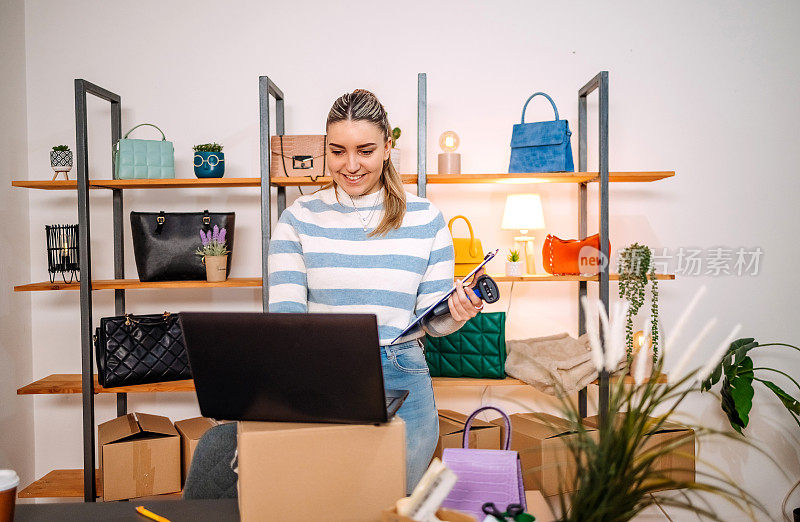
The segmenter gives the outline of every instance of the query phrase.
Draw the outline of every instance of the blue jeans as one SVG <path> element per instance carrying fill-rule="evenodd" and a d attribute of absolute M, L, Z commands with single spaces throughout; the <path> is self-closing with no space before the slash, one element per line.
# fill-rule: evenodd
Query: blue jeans
<path fill-rule="evenodd" d="M 415 340 L 399 344 L 381 347 L 381 356 L 385 389 L 408 390 L 409 395 L 397 413 L 405 421 L 406 437 L 406 490 L 409 495 L 426 471 L 437 444 L 439 434 L 438 419 L 430 374 L 420 342 Z"/>

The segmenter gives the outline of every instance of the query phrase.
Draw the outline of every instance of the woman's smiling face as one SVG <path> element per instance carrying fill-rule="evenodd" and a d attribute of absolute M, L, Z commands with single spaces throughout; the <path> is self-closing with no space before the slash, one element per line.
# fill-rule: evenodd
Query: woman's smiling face
<path fill-rule="evenodd" d="M 351 196 L 358 196 L 375 192 L 379 189 L 384 162 L 389 159 L 391 147 L 390 142 L 384 134 L 379 126 L 365 120 L 343 120 L 329 125 L 327 129 L 328 154 L 327 165 L 335 183 Z"/>

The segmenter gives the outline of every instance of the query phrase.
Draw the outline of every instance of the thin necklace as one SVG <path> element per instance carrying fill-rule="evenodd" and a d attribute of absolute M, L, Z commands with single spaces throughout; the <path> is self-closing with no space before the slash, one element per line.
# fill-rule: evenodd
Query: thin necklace
<path fill-rule="evenodd" d="M 375 198 L 375 202 L 370 206 L 372 207 L 366 218 L 363 217 L 361 213 L 358 209 L 351 195 L 349 193 L 348 196 L 358 217 L 362 224 L 363 231 L 367 232 L 370 223 L 373 215 L 375 213 L 377 201 L 377 197 Z M 361 196 L 362 199 L 364 196 Z"/>

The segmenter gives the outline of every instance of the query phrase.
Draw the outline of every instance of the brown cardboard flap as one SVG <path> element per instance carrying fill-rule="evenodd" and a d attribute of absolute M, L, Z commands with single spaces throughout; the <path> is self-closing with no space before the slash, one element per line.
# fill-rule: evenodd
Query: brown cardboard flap
<path fill-rule="evenodd" d="M 438 410 L 439 416 L 459 424 L 463 427 L 469 417 L 469 415 L 464 414 L 450 410 Z M 493 424 L 477 418 L 472 421 L 470 430 L 474 429 L 491 428 L 495 426 Z"/>
<path fill-rule="evenodd" d="M 543 413 L 521 413 L 511 415 L 512 427 L 513 432 L 514 432 L 540 440 L 542 440 L 564 436 L 575 432 L 568 421 L 555 416 Z M 503 427 L 505 423 L 503 418 L 493 419 L 492 423 Z"/>
<path fill-rule="evenodd" d="M 691 428 L 682 425 L 671 421 L 665 421 L 658 430 L 648 432 L 652 434 L 677 432 L 688 431 L 692 431 Z M 586 425 L 596 429 L 599 425 L 599 417 L 596 415 L 584 419 L 585 426 Z M 655 418 L 649 418 L 648 422 L 650 426 L 654 425 L 658 420 Z M 625 412 L 619 412 L 616 418 L 621 419 Z"/>
<path fill-rule="evenodd" d="M 106 422 L 98 425 L 98 442 L 101 446 L 109 443 L 118 441 L 131 436 L 139 434 L 142 431 L 133 414 L 129 413 Z"/>
<path fill-rule="evenodd" d="M 203 417 L 196 417 L 175 422 L 175 427 L 180 434 L 190 440 L 199 440 L 207 430 L 216 425 L 216 422 L 211 419 Z"/>
<path fill-rule="evenodd" d="M 136 413 L 135 415 L 141 428 L 141 431 L 156 434 L 171 436 L 177 436 L 179 435 L 172 423 L 167 417 L 141 413 Z"/>

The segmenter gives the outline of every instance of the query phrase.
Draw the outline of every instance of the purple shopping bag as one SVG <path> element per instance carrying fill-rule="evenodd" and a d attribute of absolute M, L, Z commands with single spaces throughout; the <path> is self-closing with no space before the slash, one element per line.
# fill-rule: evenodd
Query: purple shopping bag
<path fill-rule="evenodd" d="M 485 406 L 478 409 L 471 414 L 465 424 L 463 439 L 463 448 L 446 448 L 443 452 L 443 463 L 457 475 L 457 482 L 441 506 L 458 510 L 475 515 L 480 521 L 483 516 L 482 505 L 487 502 L 492 502 L 502 511 L 510 504 L 516 503 L 526 508 L 525 496 L 519 457 L 517 451 L 509 451 L 511 440 L 511 423 L 507 415 L 501 410 L 492 406 Z M 506 425 L 504 449 L 500 450 L 482 449 L 469 449 L 469 431 L 472 420 L 481 412 L 490 409 L 495 410 L 503 416 Z"/>

